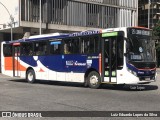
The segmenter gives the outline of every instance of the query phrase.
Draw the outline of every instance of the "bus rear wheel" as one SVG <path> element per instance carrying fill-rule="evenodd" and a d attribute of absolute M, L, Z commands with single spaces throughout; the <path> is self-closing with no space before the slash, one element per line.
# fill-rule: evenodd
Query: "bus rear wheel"
<path fill-rule="evenodd" d="M 93 72 L 90 72 L 87 78 L 87 81 L 90 88 L 97 89 L 100 87 L 101 83 L 101 79 L 99 75 L 96 71 L 91 71 Z"/>
<path fill-rule="evenodd" d="M 30 69 L 27 71 L 26 80 L 30 83 L 34 83 L 35 81 L 35 74 L 34 70 Z"/>

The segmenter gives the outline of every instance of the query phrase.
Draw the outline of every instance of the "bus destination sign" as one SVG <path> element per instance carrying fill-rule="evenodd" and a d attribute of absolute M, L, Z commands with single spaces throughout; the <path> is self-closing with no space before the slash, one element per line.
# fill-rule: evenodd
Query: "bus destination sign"
<path fill-rule="evenodd" d="M 139 35 L 150 36 L 151 35 L 151 31 L 150 30 L 138 29 L 131 28 L 130 30 L 129 28 L 129 34 L 134 35 Z"/>

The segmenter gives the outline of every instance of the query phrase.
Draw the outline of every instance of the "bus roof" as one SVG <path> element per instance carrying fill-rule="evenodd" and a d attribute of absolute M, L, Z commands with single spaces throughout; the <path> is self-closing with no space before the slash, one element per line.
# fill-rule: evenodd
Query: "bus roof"
<path fill-rule="evenodd" d="M 29 39 L 42 38 L 51 37 L 63 35 L 69 35 L 65 33 L 49 33 L 51 34 L 46 34 L 38 35 L 30 36 Z"/>
<path fill-rule="evenodd" d="M 22 42 L 26 42 L 29 41 L 27 42 L 31 41 L 42 40 L 50 39 L 59 38 L 63 38 L 69 36 L 69 34 L 67 33 L 52 33 L 50 34 L 46 34 L 40 35 L 30 36 L 30 37 L 26 39 L 22 39 L 11 41 L 8 43 Z"/>
<path fill-rule="evenodd" d="M 148 29 L 144 27 L 121 27 L 119 28 L 113 28 L 103 29 L 89 30 L 80 32 L 70 33 L 54 33 L 46 34 L 38 35 L 30 36 L 29 38 L 25 39 L 24 38 L 22 39 L 11 41 L 8 42 L 10 43 L 23 42 L 41 40 L 52 39 L 57 38 L 59 39 L 67 37 L 83 36 L 98 34 L 100 33 L 111 32 L 117 31 L 124 30 L 127 28 L 135 28 Z"/>
<path fill-rule="evenodd" d="M 88 31 L 77 32 L 69 34 L 69 37 L 79 36 L 83 36 L 88 35 L 97 34 L 101 33 L 101 30 L 86 30 Z"/>
<path fill-rule="evenodd" d="M 88 35 L 97 34 L 101 33 L 101 30 L 90 30 L 86 31 L 72 33 L 56 33 L 46 34 L 40 35 L 30 36 L 30 37 L 26 39 L 21 39 L 8 42 L 10 43 L 25 42 L 29 41 L 44 40 L 49 39 L 60 38 L 71 37 L 80 36 L 84 36 Z"/>

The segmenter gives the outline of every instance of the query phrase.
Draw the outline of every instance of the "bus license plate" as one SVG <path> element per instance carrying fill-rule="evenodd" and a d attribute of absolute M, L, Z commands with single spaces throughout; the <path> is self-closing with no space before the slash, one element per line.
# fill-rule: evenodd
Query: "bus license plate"
<path fill-rule="evenodd" d="M 150 78 L 145 78 L 146 81 L 150 81 Z"/>

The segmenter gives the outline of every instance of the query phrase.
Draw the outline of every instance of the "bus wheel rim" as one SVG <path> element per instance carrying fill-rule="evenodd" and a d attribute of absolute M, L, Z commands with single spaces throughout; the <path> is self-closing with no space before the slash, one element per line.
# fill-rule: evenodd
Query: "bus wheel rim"
<path fill-rule="evenodd" d="M 98 77 L 96 76 L 92 76 L 90 79 L 90 84 L 94 86 L 98 84 Z"/>
<path fill-rule="evenodd" d="M 33 80 L 33 75 L 30 71 L 28 75 L 28 80 L 31 81 Z"/>

